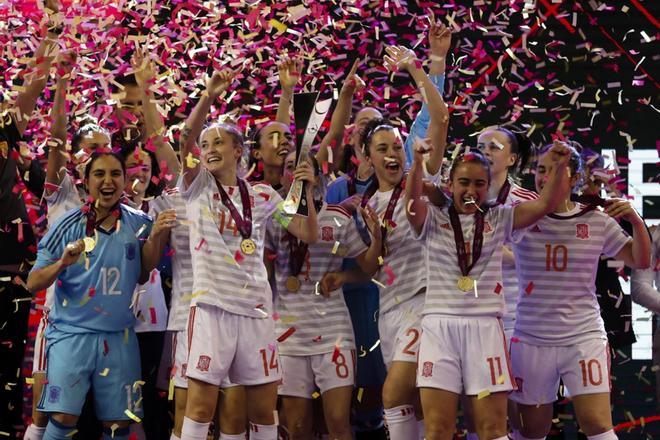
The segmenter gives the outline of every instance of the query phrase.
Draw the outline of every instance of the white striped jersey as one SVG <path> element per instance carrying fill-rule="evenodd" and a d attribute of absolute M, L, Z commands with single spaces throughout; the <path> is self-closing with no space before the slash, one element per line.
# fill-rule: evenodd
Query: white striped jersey
<path fill-rule="evenodd" d="M 515 264 L 504 259 L 502 268 L 503 288 L 506 309 L 502 321 L 505 330 L 512 330 L 514 327 L 516 309 L 518 298 L 518 278 Z M 509 193 L 505 201 L 506 206 L 515 206 L 519 203 L 536 199 L 539 197 L 537 193 L 523 188 L 513 182 L 510 182 L 511 186 Z"/>
<path fill-rule="evenodd" d="M 572 345 L 596 337 L 607 339 L 595 291 L 595 277 L 601 253 L 613 258 L 631 239 L 615 220 L 600 210 L 592 210 L 579 215 L 584 206 L 577 203 L 575 209 L 563 215 L 550 215 L 543 218 L 525 232 L 521 240 L 513 245 L 519 280 L 519 298 L 515 325 L 514 336 L 524 342 L 536 345 Z"/>
<path fill-rule="evenodd" d="M 377 273 L 374 279 L 379 282 L 380 300 L 379 313 L 384 314 L 398 307 L 418 294 L 422 294 L 426 286 L 426 270 L 419 262 L 424 261 L 425 250 L 423 244 L 413 238 L 413 233 L 406 216 L 405 195 L 402 191 L 392 217 L 392 221 L 388 226 L 386 241 L 388 255 L 383 255 L 384 263 Z M 377 190 L 368 203 L 375 211 L 382 221 L 386 212 L 393 190 L 383 192 Z"/>
<path fill-rule="evenodd" d="M 44 192 L 44 198 L 47 203 L 47 219 L 49 227 L 67 212 L 73 209 L 83 206 L 85 194 L 79 191 L 75 184 L 72 176 L 67 173 L 63 179 L 59 188 L 47 195 Z M 46 291 L 45 301 L 44 306 L 49 309 L 53 306 L 55 298 L 55 290 L 53 284 Z"/>
<path fill-rule="evenodd" d="M 421 233 L 418 238 L 425 248 L 426 264 L 425 270 L 428 274 L 426 297 L 423 314 L 435 314 L 461 316 L 486 316 L 501 317 L 504 312 L 502 273 L 503 243 L 512 239 L 514 207 L 499 205 L 488 209 L 484 221 L 483 243 L 480 257 L 468 275 L 475 281 L 476 289 L 469 292 L 463 292 L 457 287 L 458 280 L 462 275 L 458 262 L 454 235 L 447 208 L 430 205 Z M 471 263 L 472 247 L 474 235 L 475 216 L 471 214 L 459 214 L 468 259 Z"/>
<path fill-rule="evenodd" d="M 257 247 L 251 255 L 244 255 L 240 249 L 242 237 L 229 211 L 221 202 L 215 179 L 207 170 L 201 169 L 194 181 L 182 194 L 188 206 L 188 217 L 190 221 L 190 249 L 192 256 L 194 280 L 193 284 L 192 305 L 199 303 L 209 304 L 235 314 L 258 318 L 270 318 L 272 313 L 272 296 L 263 259 L 266 227 L 282 199 L 278 193 L 268 185 L 259 183 L 247 186 L 252 207 L 252 227 L 251 238 Z M 242 216 L 242 204 L 238 186 L 224 188 L 238 211 Z"/>
<path fill-rule="evenodd" d="M 169 246 L 174 252 L 171 257 L 172 265 L 172 293 L 170 311 L 167 330 L 174 331 L 182 331 L 186 329 L 193 289 L 193 266 L 190 245 L 190 226 L 185 201 L 178 189 L 174 188 L 163 192 L 160 196 L 153 199 L 150 203 L 150 214 L 155 218 L 158 213 L 168 209 L 175 209 L 177 218 L 177 225 L 171 230 Z"/>
<path fill-rule="evenodd" d="M 284 339 L 277 345 L 281 355 L 304 356 L 332 352 L 336 346 L 345 349 L 355 349 L 352 323 L 341 289 L 334 291 L 328 299 L 319 293 L 318 285 L 326 272 L 341 272 L 343 258 L 354 258 L 367 250 L 350 213 L 338 205 L 324 205 L 318 214 L 319 232 L 319 242 L 308 246 L 308 251 L 298 278 L 301 283 L 300 290 L 292 294 L 286 287 L 286 281 L 291 273 L 289 262 L 290 253 L 289 244 L 290 234 L 279 224 L 275 222 L 269 223 L 267 231 L 266 248 L 276 253 L 275 264 L 275 277 L 277 294 L 275 298 L 275 309 L 280 318 L 275 321 L 277 335 Z"/>

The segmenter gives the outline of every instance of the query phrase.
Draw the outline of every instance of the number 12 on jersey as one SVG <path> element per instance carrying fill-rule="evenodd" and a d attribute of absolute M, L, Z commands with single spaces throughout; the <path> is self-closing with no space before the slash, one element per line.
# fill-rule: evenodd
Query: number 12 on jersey
<path fill-rule="evenodd" d="M 114 267 L 107 268 L 102 266 L 101 270 L 102 290 L 102 295 L 120 295 L 122 294 L 121 290 L 116 290 L 118 284 L 120 279 L 120 272 L 118 268 Z"/>

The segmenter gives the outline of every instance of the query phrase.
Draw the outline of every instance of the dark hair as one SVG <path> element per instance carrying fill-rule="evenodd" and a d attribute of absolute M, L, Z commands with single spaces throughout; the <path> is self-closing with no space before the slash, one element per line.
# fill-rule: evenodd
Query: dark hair
<path fill-rule="evenodd" d="M 497 126 L 494 130 L 504 134 L 507 138 L 511 147 L 511 153 L 517 155 L 516 161 L 509 169 L 509 173 L 515 175 L 522 173 L 522 172 L 528 164 L 532 153 L 532 143 L 525 133 L 516 127 L 512 126 Z"/>
<path fill-rule="evenodd" d="M 384 130 L 389 130 L 393 131 L 395 128 L 393 124 L 387 119 L 383 118 L 376 118 L 369 121 L 365 126 L 363 130 L 360 134 L 360 145 L 363 150 L 364 155 L 368 157 L 370 156 L 369 151 L 369 145 L 374 135 L 378 132 Z"/>
<path fill-rule="evenodd" d="M 77 130 L 74 132 L 71 143 L 72 150 L 75 154 L 80 148 L 80 144 L 85 137 L 89 136 L 90 133 L 101 133 L 106 134 L 109 138 L 111 137 L 107 130 L 103 129 L 98 123 L 96 119 L 88 115 L 81 119 Z"/>
<path fill-rule="evenodd" d="M 604 157 L 600 154 L 588 148 L 584 148 L 581 154 L 584 168 L 588 167 L 592 169 L 597 169 L 604 168 Z"/>
<path fill-rule="evenodd" d="M 84 174 L 85 179 L 88 180 L 93 165 L 95 161 L 102 157 L 111 156 L 120 162 L 123 174 L 126 176 L 126 169 L 125 160 L 123 156 L 118 153 L 108 149 L 103 149 L 101 150 L 97 150 L 92 153 L 85 167 Z"/>
<path fill-rule="evenodd" d="M 465 163 L 476 163 L 480 165 L 487 171 L 489 183 L 491 178 L 490 171 L 490 164 L 488 160 L 479 150 L 472 149 L 465 152 L 461 153 L 452 161 L 449 173 L 449 180 L 452 180 L 456 169 L 460 164 Z"/>
<path fill-rule="evenodd" d="M 583 172 L 583 162 L 581 156 L 583 149 L 581 145 L 575 141 L 565 140 L 564 142 L 570 147 L 571 151 L 569 160 L 568 164 L 571 171 L 572 175 Z M 537 157 L 540 157 L 548 152 L 553 145 L 554 144 L 547 144 L 540 149 L 538 153 Z"/>
<path fill-rule="evenodd" d="M 259 181 L 263 179 L 262 170 L 259 170 L 259 165 L 260 161 L 254 157 L 253 152 L 260 149 L 260 140 L 263 130 L 274 123 L 280 123 L 279 121 L 271 120 L 260 126 L 254 128 L 250 136 L 249 145 L 248 164 L 247 162 L 248 171 L 254 167 L 254 171 L 250 175 L 248 180 L 253 181 Z M 280 124 L 287 125 L 282 123 Z"/>
<path fill-rule="evenodd" d="M 145 197 L 156 197 L 161 194 L 165 186 L 165 182 L 163 178 L 160 178 L 158 184 L 155 184 L 152 179 L 154 176 L 158 177 L 161 173 L 160 166 L 157 160 L 155 153 L 146 149 L 142 149 L 143 152 L 147 153 L 151 160 L 151 174 L 148 186 L 145 191 Z M 122 149 L 121 152 L 125 163 L 130 155 L 135 153 L 138 147 L 130 149 Z"/>

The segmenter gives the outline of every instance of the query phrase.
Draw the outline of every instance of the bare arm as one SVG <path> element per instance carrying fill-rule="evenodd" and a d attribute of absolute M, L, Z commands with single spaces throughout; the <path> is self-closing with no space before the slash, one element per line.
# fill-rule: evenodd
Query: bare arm
<path fill-rule="evenodd" d="M 278 71 L 281 88 L 281 94 L 279 100 L 276 120 L 288 126 L 291 124 L 291 108 L 294 90 L 295 86 L 299 80 L 302 68 L 302 60 L 299 58 L 294 58 L 284 57 L 280 62 L 278 66 Z"/>
<path fill-rule="evenodd" d="M 428 203 L 427 199 L 422 199 L 424 188 L 422 177 L 424 173 L 423 168 L 423 150 L 415 147 L 412 166 L 409 171 L 407 179 L 405 192 L 406 214 L 408 220 L 411 226 L 417 234 L 420 234 L 426 219 L 428 208 Z"/>
<path fill-rule="evenodd" d="M 66 111 L 66 95 L 75 57 L 71 55 L 63 55 L 62 60 L 60 61 L 53 106 L 50 113 L 52 122 L 49 145 L 48 161 L 46 172 L 46 182 L 56 186 L 60 186 L 66 174 L 65 166 L 68 159 L 68 155 L 66 151 L 68 118 Z M 50 195 L 53 191 L 46 187 L 46 195 Z"/>
<path fill-rule="evenodd" d="M 174 175 L 178 175 L 181 169 L 181 164 L 175 152 L 170 143 L 166 141 L 163 135 L 165 128 L 162 118 L 153 100 L 154 96 L 150 88 L 151 84 L 155 78 L 155 74 L 153 64 L 146 54 L 144 53 L 143 49 L 138 47 L 135 52 L 132 60 L 135 76 L 140 89 L 143 113 L 147 138 L 152 142 L 155 147 L 155 155 L 158 162 L 166 164 L 168 171 Z M 173 179 L 166 183 L 168 187 L 174 187 L 177 179 Z"/>
<path fill-rule="evenodd" d="M 231 84 L 236 73 L 234 71 L 226 70 L 221 72 L 216 72 L 207 82 L 205 91 L 184 124 L 184 127 L 180 135 L 180 156 L 183 169 L 184 181 L 187 186 L 191 184 L 199 172 L 200 168 L 198 154 L 195 149 L 196 140 L 201 133 L 209 111 L 212 104 Z"/>
<path fill-rule="evenodd" d="M 532 225 L 546 215 L 553 212 L 566 193 L 570 191 L 570 180 L 567 170 L 567 163 L 570 156 L 569 148 L 560 142 L 556 141 L 548 154 L 553 154 L 555 161 L 550 174 L 549 180 L 545 184 L 539 198 L 534 200 L 521 203 L 514 208 L 514 217 L 513 230 L 527 227 Z"/>
<path fill-rule="evenodd" d="M 353 97 L 356 91 L 364 88 L 365 84 L 356 74 L 359 63 L 356 59 L 340 91 L 339 98 L 336 106 L 333 112 L 329 130 L 320 143 L 318 151 L 315 156 L 318 163 L 322 164 L 329 161 L 329 155 L 328 148 L 332 148 L 332 158 L 338 158 L 345 129 L 345 127 L 349 124 L 351 115 Z M 339 164 L 338 161 L 333 160 L 330 170 L 336 170 Z"/>
<path fill-rule="evenodd" d="M 639 215 L 634 209 L 628 200 L 620 199 L 611 199 L 606 202 L 605 211 L 607 214 L 615 218 L 623 218 L 631 223 L 633 227 L 633 240 L 627 243 L 616 256 L 616 259 L 623 261 L 625 265 L 634 269 L 647 269 L 651 263 L 651 241 L 643 219 Z"/>
<path fill-rule="evenodd" d="M 161 212 L 158 216 L 149 237 L 143 246 L 141 252 L 141 269 L 140 282 L 143 283 L 148 279 L 150 273 L 157 265 L 161 259 L 166 245 L 169 240 L 171 229 L 176 226 L 176 212 L 173 208 Z"/>

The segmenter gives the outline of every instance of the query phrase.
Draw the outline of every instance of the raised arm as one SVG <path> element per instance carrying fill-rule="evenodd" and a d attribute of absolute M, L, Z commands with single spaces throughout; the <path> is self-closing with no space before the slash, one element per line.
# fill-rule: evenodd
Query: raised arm
<path fill-rule="evenodd" d="M 356 60 L 353 65 L 341 88 L 338 101 L 332 115 L 329 130 L 320 143 L 316 157 L 317 162 L 321 165 L 329 160 L 329 153 L 328 149 L 332 148 L 333 163 L 327 168 L 330 170 L 336 170 L 339 165 L 338 157 L 345 129 L 350 122 L 353 98 L 356 91 L 362 90 L 365 86 L 364 81 L 357 75 L 357 71 L 359 64 L 359 60 Z"/>
<path fill-rule="evenodd" d="M 426 150 L 423 142 L 417 142 L 413 147 L 414 149 L 413 162 L 409 171 L 407 179 L 405 192 L 406 214 L 408 221 L 418 236 L 421 232 L 427 215 L 428 207 L 428 199 L 422 198 L 424 187 L 422 178 L 424 173 L 423 168 L 424 154 Z"/>
<path fill-rule="evenodd" d="M 621 199 L 610 199 L 606 201 L 605 210 L 607 214 L 616 219 L 624 219 L 631 223 L 633 227 L 633 240 L 629 241 L 619 252 L 615 258 L 623 261 L 626 266 L 635 269 L 648 269 L 651 263 L 651 241 L 643 219 L 639 215 L 633 207 L 629 200 Z"/>
<path fill-rule="evenodd" d="M 169 142 L 164 138 L 165 126 L 162 118 L 153 99 L 154 95 L 151 90 L 151 86 L 155 81 L 155 70 L 152 62 L 142 47 L 136 47 L 132 60 L 135 78 L 140 89 L 146 134 L 148 141 L 151 141 L 155 147 L 155 154 L 156 158 L 159 163 L 165 163 L 169 172 L 174 176 L 178 175 L 181 169 L 181 164 L 174 150 Z M 171 179 L 166 185 L 173 188 L 176 184 L 176 179 Z"/>
<path fill-rule="evenodd" d="M 539 198 L 534 200 L 521 203 L 514 208 L 514 221 L 513 230 L 531 226 L 547 214 L 554 212 L 560 202 L 570 190 L 570 177 L 567 171 L 567 166 L 570 155 L 570 150 L 565 144 L 556 140 L 547 154 L 551 154 L 554 161 L 552 168 L 549 172 L 549 180 L 544 186 Z"/>
<path fill-rule="evenodd" d="M 278 72 L 281 89 L 281 93 L 278 105 L 276 120 L 288 126 L 291 124 L 291 108 L 294 90 L 295 85 L 298 83 L 302 70 L 302 59 L 297 57 L 293 58 L 286 56 L 278 63 Z"/>
<path fill-rule="evenodd" d="M 637 269 L 632 272 L 631 281 L 631 296 L 633 301 L 652 311 L 653 313 L 660 314 L 660 293 L 658 284 L 654 288 L 654 282 L 657 272 L 660 268 L 658 266 L 660 263 L 660 241 L 660 234 L 656 233 L 651 247 L 654 249 L 651 268 L 643 269 Z"/>
<path fill-rule="evenodd" d="M 400 46 L 391 46 L 386 48 L 387 55 L 385 59 L 386 66 L 392 70 L 404 69 L 408 71 L 418 87 L 423 99 L 428 105 L 430 116 L 430 124 L 428 130 L 428 137 L 432 146 L 431 153 L 426 162 L 427 171 L 432 175 L 436 174 L 440 169 L 445 151 L 449 117 L 448 110 L 439 92 L 424 71 L 411 50 Z"/>
<path fill-rule="evenodd" d="M 206 84 L 206 89 L 185 123 L 179 139 L 180 145 L 180 156 L 183 169 L 184 182 L 187 186 L 191 184 L 199 172 L 199 152 L 196 147 L 196 140 L 201 133 L 209 111 L 212 104 L 223 92 L 227 90 L 235 78 L 236 72 L 229 70 L 225 70 L 220 72 L 215 72 Z"/>
<path fill-rule="evenodd" d="M 444 90 L 446 62 L 446 56 L 451 45 L 451 32 L 441 23 L 436 21 L 432 11 L 430 17 L 431 24 L 428 35 L 429 41 L 429 56 L 430 60 L 429 71 L 429 77 L 437 90 L 442 95 Z M 427 103 L 423 101 L 421 108 L 414 120 L 410 128 L 410 132 L 404 144 L 408 165 L 412 164 L 413 156 L 413 143 L 416 138 L 425 138 L 431 121 L 431 117 Z"/>
<path fill-rule="evenodd" d="M 52 122 L 50 136 L 47 168 L 46 177 L 46 182 L 51 185 L 60 186 L 66 174 L 65 167 L 68 159 L 68 155 L 66 151 L 68 119 L 66 109 L 66 96 L 69 82 L 76 58 L 75 54 L 71 53 L 66 54 L 62 53 L 58 65 L 56 86 L 53 106 L 50 113 Z M 46 187 L 46 195 L 49 195 L 54 191 Z"/>
<path fill-rule="evenodd" d="M 171 229 L 175 227 L 177 223 L 176 216 L 176 211 L 172 208 L 159 213 L 151 231 L 149 237 L 143 246 L 141 252 L 141 269 L 140 282 L 145 282 L 151 272 L 157 265 L 161 259 L 166 245 L 169 240 Z"/>
<path fill-rule="evenodd" d="M 47 13 L 51 13 L 46 38 L 42 40 L 28 66 L 35 70 L 26 76 L 24 90 L 18 94 L 14 111 L 14 118 L 18 131 L 22 135 L 36 106 L 37 100 L 41 94 L 47 82 L 52 61 L 54 60 L 56 54 L 58 33 L 61 31 L 61 23 L 54 23 L 59 11 L 59 3 L 55 0 L 46 1 Z"/>

